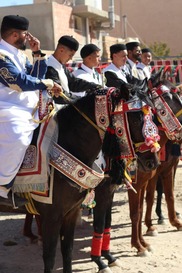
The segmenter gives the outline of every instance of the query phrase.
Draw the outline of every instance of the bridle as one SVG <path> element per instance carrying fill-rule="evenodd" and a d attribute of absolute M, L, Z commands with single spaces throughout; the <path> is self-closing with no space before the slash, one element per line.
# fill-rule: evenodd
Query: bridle
<path fill-rule="evenodd" d="M 178 119 L 182 114 L 182 108 L 175 114 L 165 99 L 165 96 L 172 96 L 174 92 L 176 94 L 175 95 L 178 99 L 178 96 L 175 89 L 171 89 L 171 90 L 166 86 L 162 84 L 160 84 L 157 88 L 153 88 L 149 90 L 150 96 L 151 94 L 152 101 L 154 105 L 154 110 L 156 113 L 158 119 L 161 124 L 163 129 L 170 140 L 175 141 L 180 141 L 182 138 L 182 126 Z M 179 97 L 179 101 L 181 104 L 181 101 Z"/>
<path fill-rule="evenodd" d="M 95 115 L 97 124 L 99 128 L 102 128 L 104 133 L 100 134 L 101 139 L 103 140 L 104 135 L 109 126 L 111 118 L 113 121 L 114 132 L 118 138 L 120 145 L 121 154 L 120 158 L 136 158 L 136 152 L 143 152 L 147 151 L 156 152 L 161 148 L 157 142 L 160 138 L 158 134 L 158 129 L 152 120 L 152 113 L 149 106 L 148 106 L 138 99 L 132 100 L 126 102 L 121 99 L 113 111 L 112 106 L 112 102 L 111 95 L 115 88 L 110 88 L 106 95 L 100 94 L 96 95 L 95 102 L 95 107 L 96 111 Z M 144 123 L 142 133 L 143 131 L 144 142 L 134 143 L 132 142 L 128 122 L 127 113 L 131 112 L 135 112 L 138 111 L 142 111 L 144 115 Z"/>

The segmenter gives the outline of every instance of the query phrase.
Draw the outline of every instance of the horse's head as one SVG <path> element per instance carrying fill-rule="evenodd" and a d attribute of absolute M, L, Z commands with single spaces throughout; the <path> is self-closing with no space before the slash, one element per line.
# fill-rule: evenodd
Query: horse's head
<path fill-rule="evenodd" d="M 177 141 L 181 141 L 182 139 L 182 103 L 180 98 L 178 94 L 178 90 L 175 85 L 174 85 L 169 81 L 165 78 L 166 74 L 161 72 L 158 73 L 152 76 L 150 84 L 150 88 L 149 92 L 153 103 L 154 105 L 154 112 L 155 110 L 157 116 L 169 139 Z"/>
<path fill-rule="evenodd" d="M 156 168 L 159 164 L 158 158 L 156 152 L 160 146 L 157 147 L 158 134 L 157 133 L 157 127 L 153 124 L 151 112 L 148 107 L 138 97 L 139 91 L 142 95 L 142 89 L 145 87 L 146 83 L 143 83 L 143 85 L 139 86 L 129 84 L 123 85 L 121 90 L 114 89 L 110 96 L 111 106 L 111 115 L 110 119 L 111 121 L 107 134 L 106 132 L 107 137 L 109 134 L 109 140 L 103 142 L 104 149 L 103 150 L 106 155 L 110 148 L 109 156 L 113 157 L 130 158 L 138 158 L 138 168 L 144 171 L 150 171 Z M 154 134 L 155 136 L 151 135 Z"/>
<path fill-rule="evenodd" d="M 157 152 L 160 147 L 161 146 L 158 146 L 157 140 L 159 140 L 157 129 L 153 123 L 151 113 L 147 118 L 151 119 L 150 120 L 151 125 L 146 125 L 149 121 L 149 120 L 145 121 L 145 115 L 141 107 L 137 111 L 135 110 L 130 110 L 127 114 L 127 116 L 130 128 L 130 132 L 135 152 L 137 159 L 138 168 L 140 171 L 149 172 L 152 170 L 156 169 L 159 165 L 160 164 Z M 144 127 L 146 127 L 146 130 L 152 130 L 153 132 L 149 132 L 155 135 L 156 139 L 153 139 L 151 142 L 154 146 L 153 148 L 150 146 L 150 136 L 144 135 L 144 131 L 145 131 Z M 155 146 L 157 146 L 157 150 L 156 148 Z"/>

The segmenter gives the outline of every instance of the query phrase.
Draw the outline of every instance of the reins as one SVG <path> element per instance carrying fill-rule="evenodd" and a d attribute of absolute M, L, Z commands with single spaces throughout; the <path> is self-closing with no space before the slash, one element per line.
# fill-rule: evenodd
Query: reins
<path fill-rule="evenodd" d="M 71 105 L 86 119 L 94 128 L 100 132 L 105 132 L 105 130 L 95 124 L 86 114 L 76 107 L 66 95 L 63 92 L 59 95 L 62 97 L 67 101 L 69 105 Z M 34 122 L 37 123 L 41 124 L 42 123 L 48 119 L 52 116 L 53 116 L 55 112 L 55 109 L 52 103 L 51 107 L 52 105 L 52 108 L 49 112 L 48 115 L 44 116 L 41 120 L 36 120 L 34 117 L 37 110 L 38 108 L 39 110 L 40 101 L 41 100 L 39 100 L 36 107 L 34 109 L 32 113 L 32 117 Z"/>
<path fill-rule="evenodd" d="M 99 131 L 104 132 L 105 132 L 104 129 L 101 128 L 94 123 L 87 115 L 75 106 L 67 96 L 63 93 L 62 92 L 60 96 L 61 96 L 66 99 L 69 103 L 71 105 L 79 112 L 77 113 L 80 113 L 92 126 Z"/>

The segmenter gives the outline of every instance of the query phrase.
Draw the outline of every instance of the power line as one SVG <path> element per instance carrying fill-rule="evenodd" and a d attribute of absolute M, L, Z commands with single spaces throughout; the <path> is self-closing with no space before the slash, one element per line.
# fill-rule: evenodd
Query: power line
<path fill-rule="evenodd" d="M 142 43 L 144 45 L 149 48 L 149 45 L 148 45 L 144 42 L 140 36 L 135 30 L 129 22 L 127 18 L 126 23 L 134 33 L 139 39 Z M 156 57 L 160 57 L 158 56 L 157 56 L 153 51 L 153 55 Z"/>

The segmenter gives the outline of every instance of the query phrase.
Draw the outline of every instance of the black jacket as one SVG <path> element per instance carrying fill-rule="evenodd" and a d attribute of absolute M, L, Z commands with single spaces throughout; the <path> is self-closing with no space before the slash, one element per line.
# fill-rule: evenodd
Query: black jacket
<path fill-rule="evenodd" d="M 76 78 L 64 65 L 64 70 L 68 80 L 68 84 L 69 90 L 71 90 L 73 92 L 81 92 L 85 91 L 87 93 L 92 92 L 100 87 L 102 87 L 92 82 L 89 82 L 79 78 Z M 46 76 L 47 79 L 52 79 L 52 80 L 60 85 L 61 85 L 58 72 L 52 67 L 50 66 L 48 66 Z M 64 104 L 65 102 L 63 98 L 62 97 L 56 98 L 54 97 L 55 102 L 59 104 Z M 64 90 L 63 90 L 67 97 L 74 99 L 77 97 L 69 93 Z"/>

